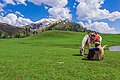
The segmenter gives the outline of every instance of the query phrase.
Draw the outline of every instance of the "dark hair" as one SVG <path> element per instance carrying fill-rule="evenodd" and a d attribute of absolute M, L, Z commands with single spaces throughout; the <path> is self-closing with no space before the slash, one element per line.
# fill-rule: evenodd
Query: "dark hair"
<path fill-rule="evenodd" d="M 95 37 L 95 35 L 90 35 L 93 37 Z"/>

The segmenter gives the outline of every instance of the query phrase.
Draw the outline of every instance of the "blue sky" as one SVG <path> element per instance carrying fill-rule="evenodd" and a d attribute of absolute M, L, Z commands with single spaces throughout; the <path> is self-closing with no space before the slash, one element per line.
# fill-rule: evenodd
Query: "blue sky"
<path fill-rule="evenodd" d="M 13 14 L 17 16 L 18 19 L 20 16 L 22 20 L 24 17 L 24 22 L 27 19 L 29 19 L 27 23 L 23 23 L 26 24 L 30 22 L 35 22 L 43 18 L 48 18 L 63 19 L 67 19 L 75 22 L 79 22 L 82 25 L 86 27 L 88 27 L 88 29 L 100 30 L 102 33 L 101 28 L 106 27 L 105 29 L 107 29 L 108 27 L 109 31 L 107 32 L 112 31 L 116 31 L 120 32 L 120 0 L 97 0 L 99 1 L 93 0 L 47 0 L 17 0 L 1 0 L 0 3 L 4 5 L 2 6 L 0 6 L 1 8 L 0 14 L 3 19 L 7 19 L 5 18 L 11 15 L 8 14 Z M 104 25 L 100 28 L 96 28 L 93 26 L 101 25 L 99 24 Z M 85 7 L 81 7 L 85 5 L 83 4 L 87 5 Z M 93 3 L 90 3 L 94 1 L 94 6 Z M 9 20 L 7 20 L 3 21 L 4 22 Z M 15 19 L 18 21 L 20 20 Z M 103 2 L 105 3 L 100 3 Z M 63 4 L 62 6 L 60 5 Z M 13 23 L 16 24 L 18 23 Z M 90 6 L 90 10 L 89 8 Z M 2 22 L 2 20 L 0 21 Z M 21 21 L 20 23 L 22 23 Z M 9 2 L 10 1 L 12 2 Z M 91 7 L 92 6 L 94 7 Z M 100 6 L 102 7 L 99 7 Z M 63 11 L 60 11 L 61 10 Z M 115 29 L 112 29 L 113 28 Z"/>

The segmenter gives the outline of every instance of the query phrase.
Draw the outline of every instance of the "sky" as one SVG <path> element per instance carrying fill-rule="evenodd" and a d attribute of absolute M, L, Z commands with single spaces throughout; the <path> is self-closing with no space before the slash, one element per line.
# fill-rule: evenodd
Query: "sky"
<path fill-rule="evenodd" d="M 120 0 L 0 0 L 0 22 L 6 23 L 17 26 L 24 26 L 37 21 L 44 18 L 51 18 L 65 20 L 69 20 L 74 22 L 78 22 L 80 24 L 84 27 L 91 30 L 96 31 L 103 33 L 120 33 Z"/>

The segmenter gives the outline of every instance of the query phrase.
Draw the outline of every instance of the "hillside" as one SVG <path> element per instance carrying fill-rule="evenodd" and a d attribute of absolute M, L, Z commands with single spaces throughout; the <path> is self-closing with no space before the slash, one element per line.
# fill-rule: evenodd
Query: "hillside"
<path fill-rule="evenodd" d="M 25 38 L 11 39 L 0 39 L 0 80 L 9 80 L 13 79 L 26 80 L 53 80 L 119 80 L 120 78 L 120 66 L 119 62 L 120 56 L 119 57 L 120 52 L 112 52 L 108 50 L 108 47 L 105 51 L 105 59 L 101 61 L 92 61 L 82 60 L 83 56 L 75 56 L 72 54 L 79 54 L 79 46 L 83 37 L 86 33 L 82 32 L 63 31 L 53 30 L 52 31 L 48 31 L 38 34 L 30 36 Z M 120 35 L 110 34 L 102 34 L 100 35 L 104 38 L 103 39 L 102 45 L 107 44 L 108 46 L 115 45 L 120 45 Z"/>
<path fill-rule="evenodd" d="M 71 44 L 70 46 L 68 45 L 69 47 L 75 44 L 76 46 L 73 46 L 79 48 L 78 45 L 79 47 L 81 43 L 84 36 L 85 35 L 88 33 L 84 32 L 79 32 L 69 31 L 55 30 L 50 31 L 52 30 L 50 30 L 39 34 L 30 36 L 31 37 L 25 38 L 31 40 L 31 39 L 34 40 L 39 40 L 45 42 L 43 41 L 47 42 L 45 41 L 49 42 L 47 41 L 51 42 L 55 42 L 53 41 L 57 42 L 55 43 L 56 45 L 58 40 L 59 42 L 58 43 L 62 44 L 63 42 L 64 46 L 68 43 L 69 44 Z M 120 34 L 99 34 L 101 35 L 103 40 L 102 41 L 102 45 L 108 45 L 107 48 L 108 50 L 108 47 L 118 45 L 120 45 L 119 39 L 120 35 Z M 66 40 L 65 41 L 65 42 L 62 41 Z M 70 43 L 75 43 L 73 44 Z"/>
<path fill-rule="evenodd" d="M 11 25 L 10 25 L 6 23 L 0 23 L 0 38 L 16 38 L 21 37 L 28 36 L 30 31 L 28 28 L 22 28 Z"/>
<path fill-rule="evenodd" d="M 60 30 L 69 31 L 82 32 L 86 32 L 91 30 L 86 30 L 88 29 L 84 28 L 79 24 L 78 23 L 65 20 L 62 21 L 58 22 L 57 22 L 51 25 L 48 29 L 49 30 Z"/>
<path fill-rule="evenodd" d="M 82 32 L 87 32 L 91 30 L 86 30 L 88 29 L 84 28 L 79 24 L 75 22 L 72 22 L 67 20 L 63 20 L 49 19 L 42 19 L 38 21 L 29 25 L 23 26 L 26 27 L 30 28 L 33 33 L 37 33 L 42 32 L 49 30 L 60 30 L 69 31 Z"/>
<path fill-rule="evenodd" d="M 0 23 L 0 38 L 17 38 L 29 36 L 29 35 L 38 33 L 43 32 L 49 30 L 59 30 L 68 31 L 83 32 L 87 32 L 92 30 L 86 30 L 88 29 L 84 28 L 79 24 L 75 22 L 73 22 L 66 20 L 62 20 L 50 19 L 44 18 L 46 19 L 42 19 L 29 25 L 23 26 L 19 27 L 21 26 L 16 26 L 10 25 L 6 23 Z"/>

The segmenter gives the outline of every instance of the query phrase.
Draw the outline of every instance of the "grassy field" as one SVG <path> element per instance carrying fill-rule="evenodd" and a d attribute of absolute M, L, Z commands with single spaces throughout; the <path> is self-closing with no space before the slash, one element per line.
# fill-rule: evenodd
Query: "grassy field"
<path fill-rule="evenodd" d="M 101 61 L 94 61 L 82 60 L 83 56 L 73 56 L 73 54 L 79 54 L 79 46 L 83 37 L 86 33 L 77 32 L 59 31 L 49 31 L 38 34 L 30 36 L 30 37 L 19 39 L 0 39 L 0 80 L 120 80 L 120 60 L 119 62 L 120 56 L 120 52 L 110 52 L 108 49 L 109 46 L 114 45 L 120 45 L 120 35 L 116 35 L 110 34 L 112 35 L 105 34 L 101 34 L 102 38 L 103 36 L 103 41 L 102 45 L 107 44 L 108 46 L 105 51 L 105 59 Z"/>

